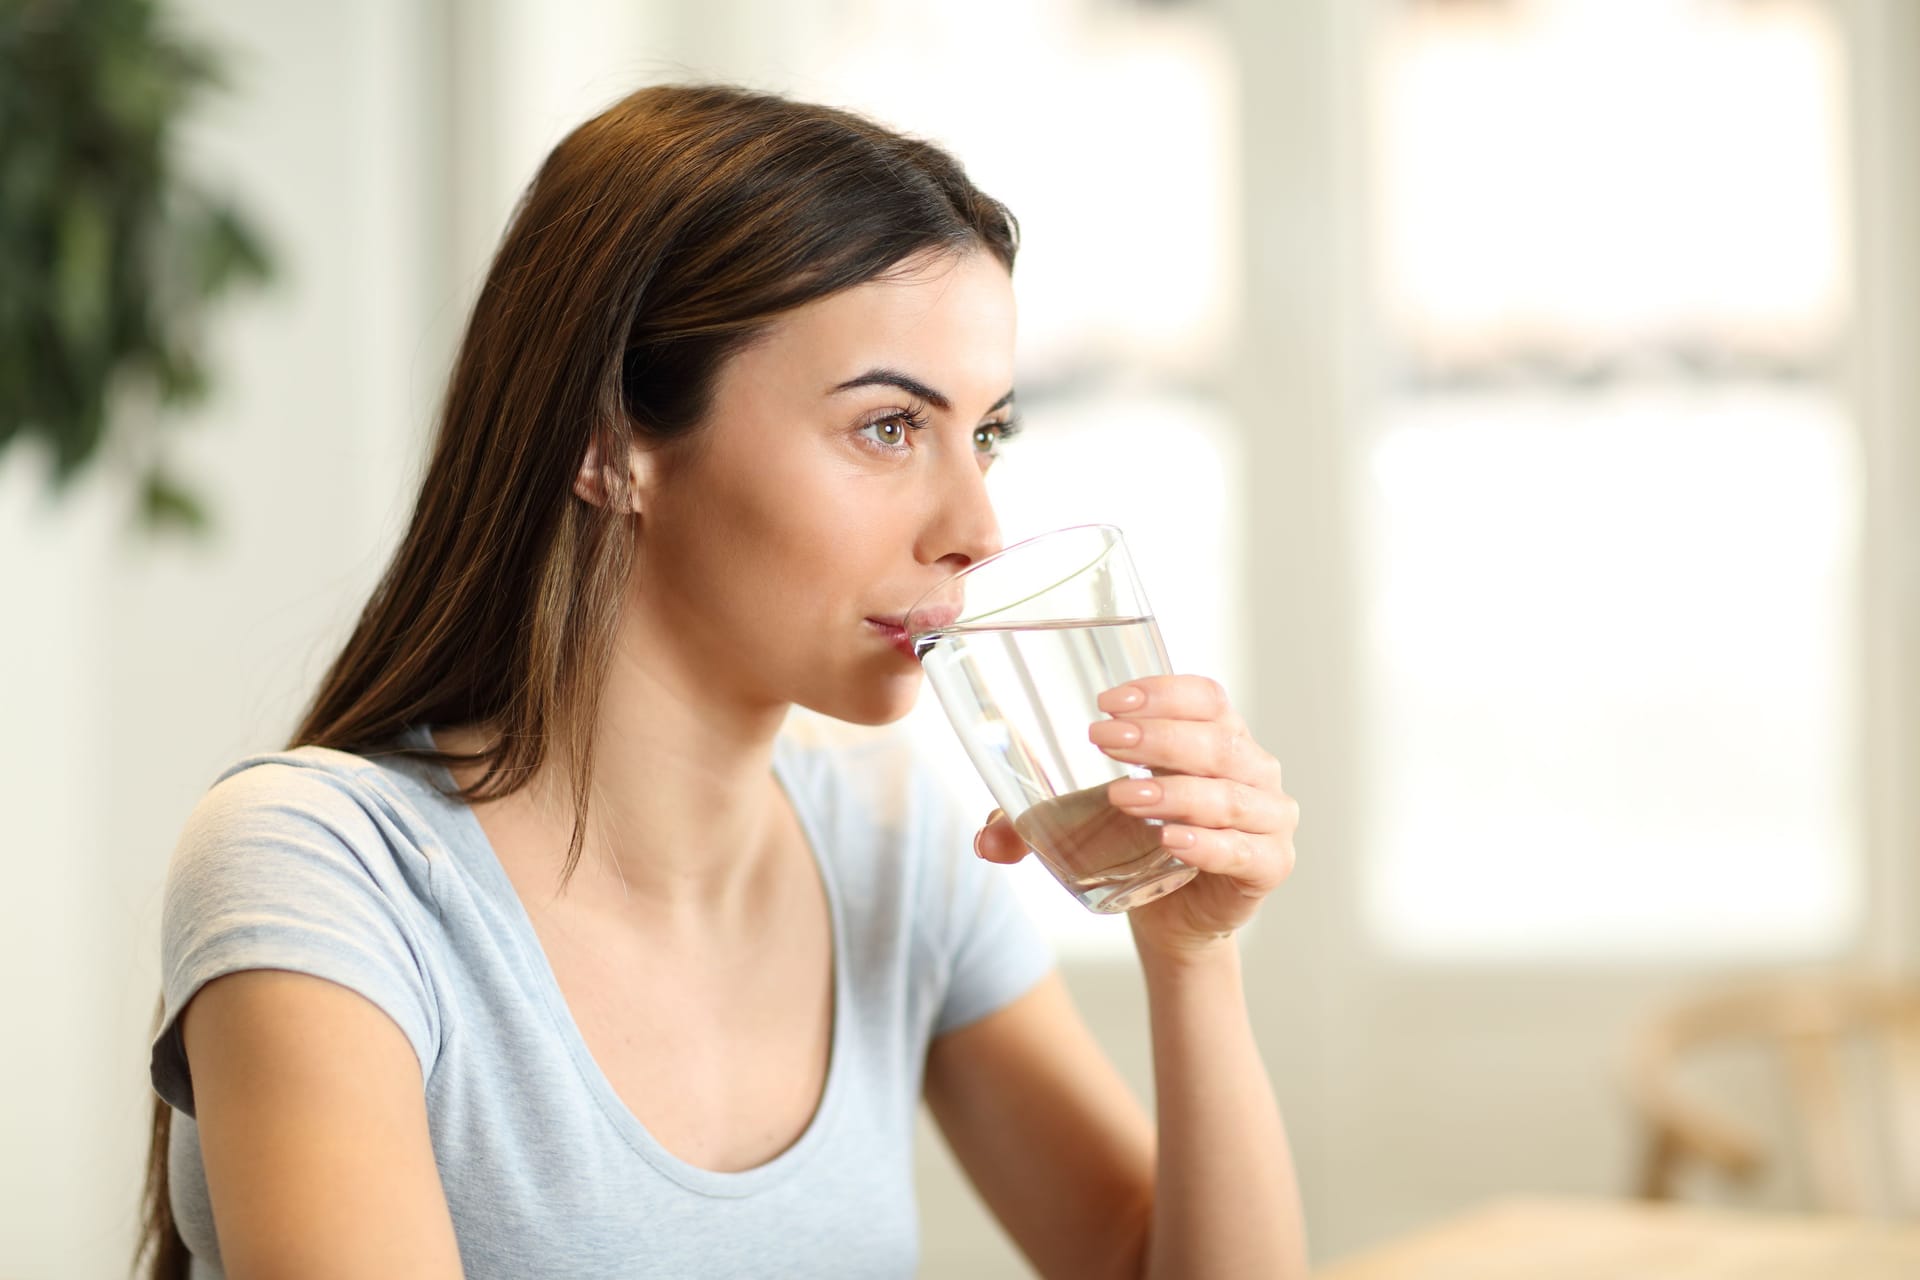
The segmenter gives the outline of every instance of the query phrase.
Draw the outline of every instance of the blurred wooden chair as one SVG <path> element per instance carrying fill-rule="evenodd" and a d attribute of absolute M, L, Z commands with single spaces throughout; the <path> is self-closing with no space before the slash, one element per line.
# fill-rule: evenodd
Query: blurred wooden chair
<path fill-rule="evenodd" d="M 1757 980 L 1683 1001 L 1650 1020 L 1634 1039 L 1628 1065 L 1630 1092 L 1645 1128 L 1646 1151 L 1639 1192 L 1648 1199 L 1671 1199 L 1679 1170 L 1695 1161 L 1715 1168 L 1736 1182 L 1752 1183 L 1771 1158 L 1757 1132 L 1681 1091 L 1675 1081 L 1683 1062 L 1709 1050 L 1743 1047 L 1759 1051 L 1777 1063 L 1811 1210 L 1862 1216 L 1920 1219 L 1920 981 L 1837 974 Z M 1862 1132 L 1877 1136 L 1878 1150 L 1863 1149 Z M 1857 1067 L 1862 1058 L 1872 1066 L 1865 1083 Z"/>

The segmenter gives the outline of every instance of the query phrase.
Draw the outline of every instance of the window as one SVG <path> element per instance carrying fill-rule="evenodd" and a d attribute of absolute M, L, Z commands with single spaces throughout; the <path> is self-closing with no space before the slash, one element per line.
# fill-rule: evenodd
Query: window
<path fill-rule="evenodd" d="M 1851 789 L 1856 776 L 1855 599 L 1861 496 L 1857 439 L 1831 376 L 1847 310 L 1842 59 L 1838 34 L 1817 2 L 1420 1 L 1389 8 L 1375 50 L 1375 266 L 1389 386 L 1366 441 L 1364 522 L 1369 768 L 1378 799 L 1363 891 L 1368 922 L 1392 950 L 1426 957 L 1814 955 L 1844 939 L 1859 913 L 1863 856 Z"/>

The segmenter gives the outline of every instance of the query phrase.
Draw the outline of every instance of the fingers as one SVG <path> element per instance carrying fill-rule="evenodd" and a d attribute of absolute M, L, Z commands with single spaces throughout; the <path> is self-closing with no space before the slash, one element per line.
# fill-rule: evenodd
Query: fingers
<path fill-rule="evenodd" d="M 1227 779 L 1169 774 L 1149 779 L 1127 778 L 1108 784 L 1108 801 L 1129 816 L 1158 819 L 1199 827 L 1236 830 L 1253 835 L 1291 834 L 1298 821 L 1298 806 L 1292 797 Z"/>
<path fill-rule="evenodd" d="M 974 853 L 985 860 L 1004 865 L 1016 864 L 1032 852 L 1017 833 L 1001 809 L 995 808 L 988 816 L 981 831 L 975 833 Z"/>
<path fill-rule="evenodd" d="M 1163 846 L 1187 864 L 1207 873 L 1231 879 L 1245 897 L 1259 898 L 1275 889 L 1293 870 L 1295 855 L 1291 837 L 1257 836 L 1238 830 L 1168 824 L 1161 828 Z"/>
<path fill-rule="evenodd" d="M 1088 739 L 1115 760 L 1179 773 L 1231 779 L 1265 789 L 1278 790 L 1280 778 L 1278 765 L 1252 738 L 1237 716 L 1220 721 L 1143 718 L 1137 714 L 1094 722 L 1088 729 Z"/>
<path fill-rule="evenodd" d="M 1169 776 L 1150 780 L 1122 779 L 1109 785 L 1108 799 L 1121 811 L 1135 817 L 1162 818 L 1161 844 L 1183 861 L 1205 872 L 1232 877 L 1253 897 L 1272 890 L 1291 874 L 1295 857 L 1292 837 L 1299 818 L 1299 803 L 1283 793 L 1278 798 L 1219 779 Z M 976 856 L 1003 865 L 1018 863 L 1032 852 L 997 807 L 974 838 Z M 1161 788 L 1160 799 L 1147 802 L 1136 801 L 1122 789 L 1145 785 Z M 1217 825 L 1238 805 L 1245 825 Z"/>
<path fill-rule="evenodd" d="M 1189 674 L 1139 676 L 1099 695 L 1095 705 L 1109 714 L 1196 721 L 1237 721 L 1238 717 L 1223 686 L 1209 677 Z"/>

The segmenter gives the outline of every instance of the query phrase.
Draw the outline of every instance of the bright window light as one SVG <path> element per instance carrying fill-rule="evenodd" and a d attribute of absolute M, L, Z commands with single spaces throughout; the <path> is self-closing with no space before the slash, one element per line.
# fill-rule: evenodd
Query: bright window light
<path fill-rule="evenodd" d="M 1610 347 L 1625 338 L 1718 339 L 1777 349 L 1830 340 L 1847 307 L 1845 175 L 1840 161 L 1845 109 L 1842 43 L 1829 5 L 1786 0 L 1763 4 L 1692 0 L 1526 0 L 1514 4 L 1404 4 L 1387 27 L 1376 58 L 1376 161 L 1387 312 L 1403 338 L 1439 356 L 1472 355 L 1503 341 Z"/>
<path fill-rule="evenodd" d="M 1071 365 L 1097 355 L 1143 369 L 1207 373 L 1217 365 L 1230 331 L 1239 266 L 1235 60 L 1216 17 L 1177 9 L 1108 11 L 1065 3 L 1002 3 L 985 12 L 975 0 L 870 7 L 847 41 L 837 39 L 795 87 L 950 147 L 976 183 L 1012 208 L 1021 225 L 1023 248 L 1016 269 L 1023 357 L 1036 366 Z"/>
<path fill-rule="evenodd" d="M 1862 492 L 1857 436 L 1825 371 L 1847 335 L 1846 70 L 1835 15 L 1814 0 L 1515 0 L 1475 4 L 1407 0 L 1385 12 L 1374 64 L 1373 243 L 1388 385 L 1360 446 L 1364 712 L 1370 806 L 1362 894 L 1368 924 L 1388 951 L 1419 957 L 1598 960 L 1811 957 L 1842 944 L 1860 915 L 1864 859 L 1858 812 L 1857 580 Z"/>
<path fill-rule="evenodd" d="M 1852 584 L 1861 483 L 1853 433 L 1822 395 L 1755 391 L 1628 394 L 1576 407 L 1559 398 L 1480 397 L 1400 409 L 1371 452 L 1367 643 L 1369 771 L 1378 791 L 1364 899 L 1375 930 L 1395 950 L 1429 956 L 1772 956 L 1825 949 L 1845 939 L 1859 912 L 1861 854 L 1850 785 L 1857 775 Z"/>

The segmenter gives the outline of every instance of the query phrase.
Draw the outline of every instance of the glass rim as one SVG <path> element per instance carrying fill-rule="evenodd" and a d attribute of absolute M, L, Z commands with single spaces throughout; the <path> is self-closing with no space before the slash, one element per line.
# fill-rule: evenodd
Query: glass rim
<path fill-rule="evenodd" d="M 1119 526 L 1106 522 L 1089 522 L 1043 531 L 1011 544 L 951 575 L 924 592 L 902 616 L 902 628 L 911 640 L 949 630 L 961 624 L 960 616 L 943 626 L 916 632 L 907 625 L 923 604 L 955 582 L 996 563 L 1014 552 L 1038 542 L 1066 534 L 1100 531 L 1111 535 L 1096 556 L 1046 585 L 1019 598 L 986 611 L 966 616 L 969 623 L 1003 613 L 1040 596 L 1083 573 L 1109 555 L 1115 547 L 1123 545 L 1125 536 Z"/>

